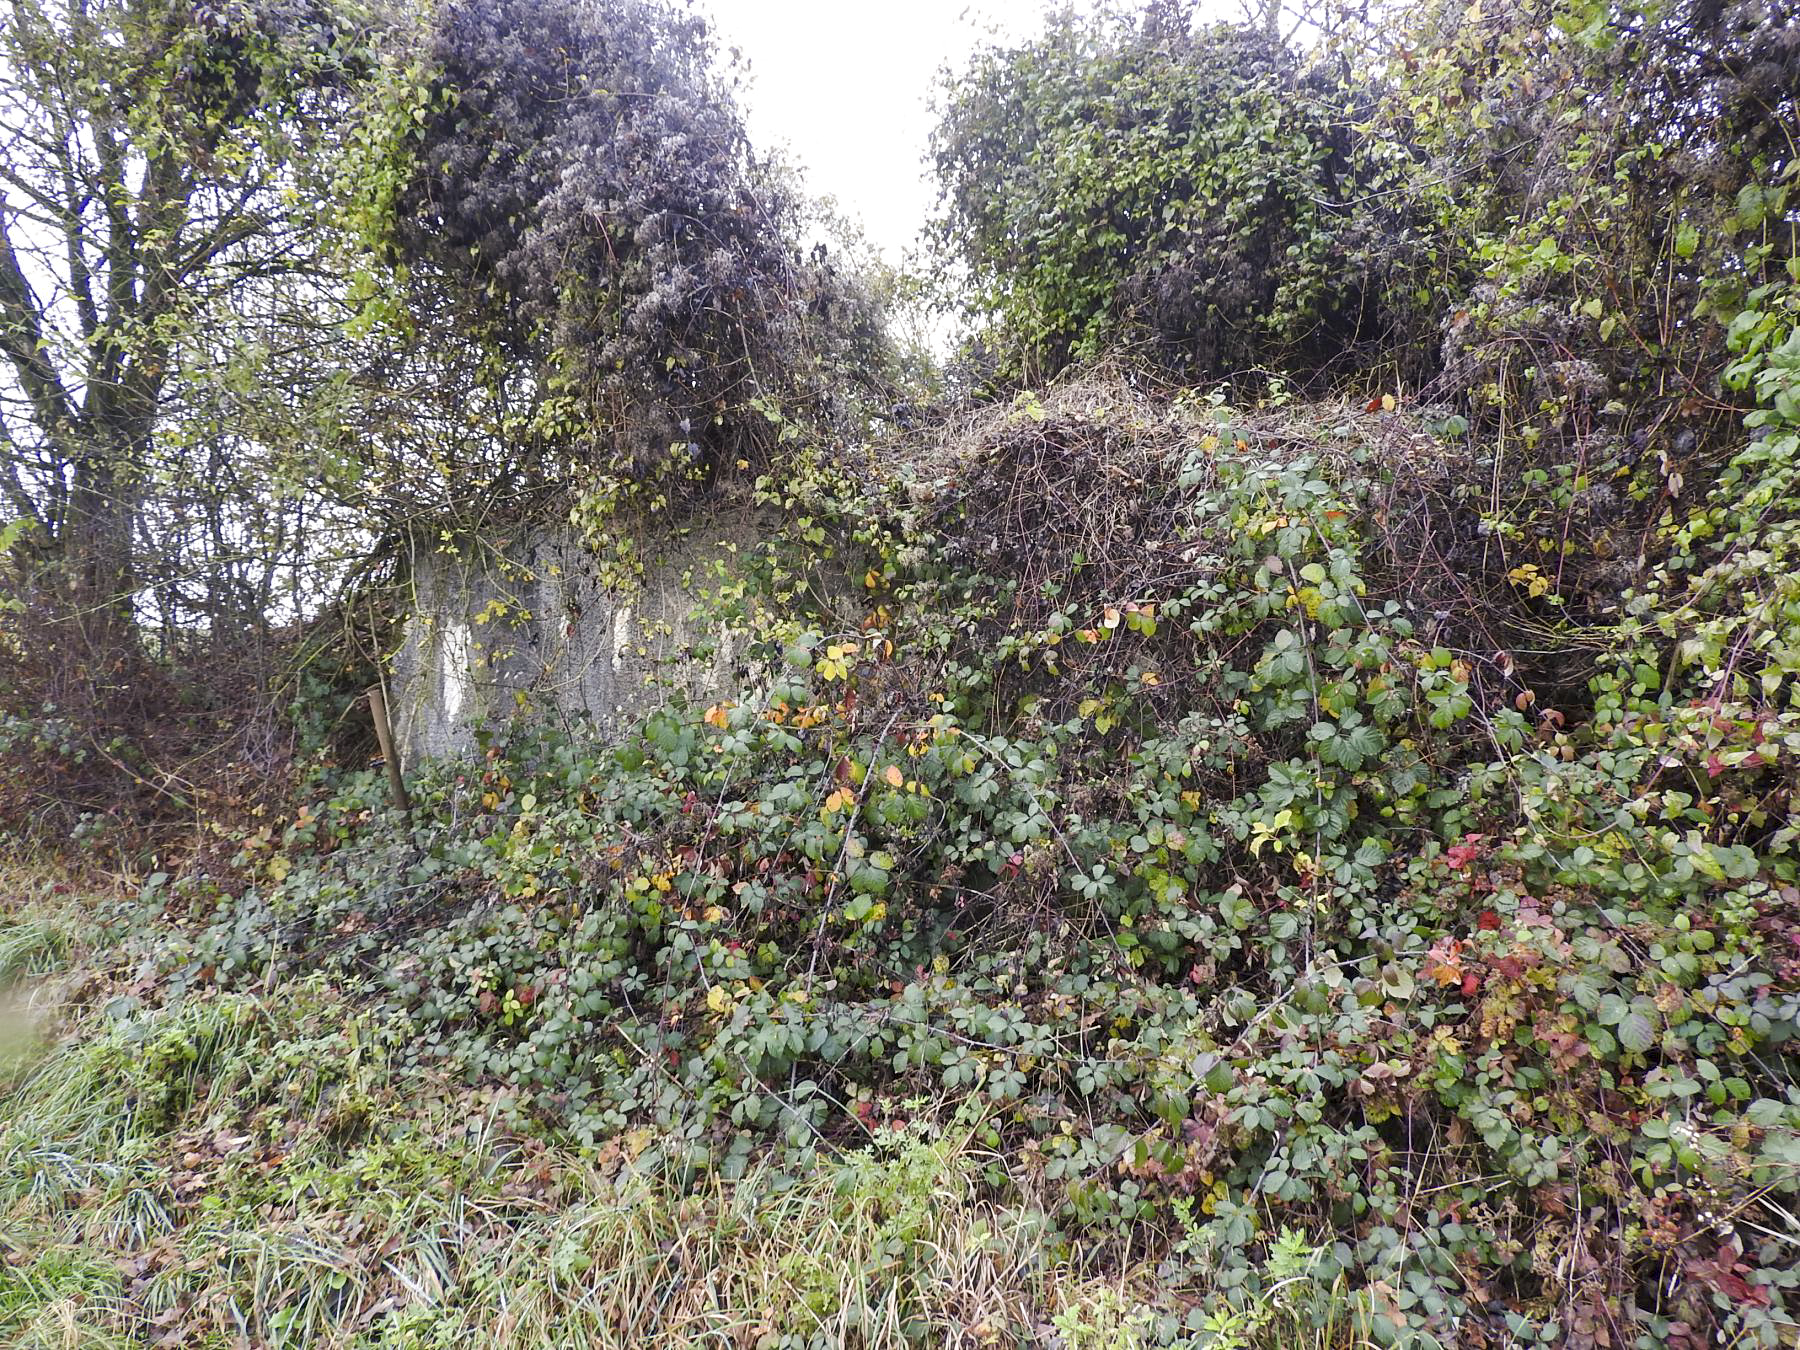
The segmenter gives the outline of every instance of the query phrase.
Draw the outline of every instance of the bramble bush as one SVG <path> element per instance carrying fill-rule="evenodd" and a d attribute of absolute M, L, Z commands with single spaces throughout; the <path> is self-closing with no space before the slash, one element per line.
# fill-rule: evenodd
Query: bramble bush
<path fill-rule="evenodd" d="M 757 1345 L 965 1344 L 1775 1346 L 1793 1341 L 1800 1283 L 1800 899 L 1793 790 L 1800 747 L 1800 270 L 1791 200 L 1798 45 L 1776 9 L 1741 3 L 1421 5 L 1380 29 L 1349 15 L 1304 62 L 1258 32 L 1196 28 L 1187 3 L 1052 19 L 1041 39 L 985 53 L 953 88 L 935 150 L 947 185 L 940 239 L 969 271 L 996 371 L 982 402 L 875 420 L 847 367 L 880 373 L 889 356 L 854 285 L 794 249 L 802 208 L 748 148 L 704 31 L 683 7 L 587 0 L 572 7 L 448 5 L 373 82 L 344 179 L 361 187 L 362 321 L 425 324 L 398 296 L 443 298 L 475 390 L 447 421 L 480 454 L 433 470 L 479 506 L 550 504 L 595 535 L 732 465 L 779 526 L 714 586 L 703 620 L 735 629 L 750 675 L 716 703 L 672 699 L 617 742 L 526 718 L 480 727 L 474 754 L 417 765 L 405 816 L 374 772 L 316 768 L 293 811 L 146 883 L 91 1039 L 44 1072 L 0 1064 L 8 1206 L 48 1232 L 132 1232 L 133 1274 L 35 1261 L 46 1286 L 133 1284 L 136 1312 L 280 1340 L 351 1322 L 377 1343 L 446 1344 L 523 1306 L 553 1336 L 633 1336 L 642 1304 Z M 742 1250 L 769 1213 L 793 1215 L 809 1246 L 769 1242 L 737 1308 L 692 1253 Z M 419 1215 L 459 1249 L 387 1302 L 399 1214 Z M 511 1160 L 403 1109 L 401 1083 L 446 1109 L 493 1108 Z M 276 1278 L 229 1228 L 249 1213 L 305 1239 Z M 11 927 L 0 970 L 35 970 L 70 941 Z M 378 1254 L 304 1245 L 335 1223 L 382 1235 Z M 0 1281 L 0 1320 L 51 1298 Z M 409 1194 L 358 1197 L 355 1179 L 399 1174 Z M 816 1222 L 856 1246 L 843 1263 L 810 1242 Z M 229 1175 L 229 1221 L 192 1194 Z M 991 1259 L 1000 1293 L 948 1276 Z"/>
<path fill-rule="evenodd" d="M 765 479 L 770 496 L 828 504 L 747 576 L 784 577 L 825 549 L 863 576 L 858 622 L 787 613 L 756 632 L 768 678 L 738 700 L 661 709 L 616 747 L 522 724 L 484 731 L 479 755 L 421 769 L 411 823 L 392 813 L 373 774 L 325 783 L 291 824 L 245 841 L 242 889 L 190 876 L 153 888 L 185 923 L 158 956 L 173 988 L 246 984 L 320 968 L 370 1001 L 398 1060 L 510 1088 L 517 1113 L 677 1175 L 738 1174 L 770 1155 L 796 1170 L 910 1117 L 921 1099 L 979 1099 L 987 1142 L 1008 1158 L 986 1184 L 1049 1188 L 1064 1243 L 1158 1254 L 1165 1293 L 1146 1324 L 1165 1342 L 1266 1306 L 1276 1231 L 1311 1234 L 1325 1320 L 1350 1303 L 1365 1334 L 1393 1343 L 1702 1344 L 1717 1331 L 1775 1345 L 1794 1299 L 1783 1217 L 1800 1178 L 1795 876 L 1783 794 L 1799 744 L 1790 714 L 1706 701 L 1648 637 L 1596 681 L 1596 717 L 1577 724 L 1528 697 L 1476 706 L 1467 654 L 1424 642 L 1405 596 L 1383 595 L 1369 560 L 1384 419 L 1326 406 L 1299 418 L 1190 401 L 1172 409 L 1090 381 L 980 415 L 873 498 L 825 462 L 803 483 Z"/>

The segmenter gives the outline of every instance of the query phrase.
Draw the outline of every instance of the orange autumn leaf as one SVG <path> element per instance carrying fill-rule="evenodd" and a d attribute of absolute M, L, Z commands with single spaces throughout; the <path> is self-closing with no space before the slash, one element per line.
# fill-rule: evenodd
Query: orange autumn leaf
<path fill-rule="evenodd" d="M 1423 974 L 1441 987 L 1462 983 L 1464 978 L 1461 960 L 1461 953 L 1464 944 L 1459 940 L 1446 937 L 1440 939 L 1427 954 L 1422 970 Z"/>

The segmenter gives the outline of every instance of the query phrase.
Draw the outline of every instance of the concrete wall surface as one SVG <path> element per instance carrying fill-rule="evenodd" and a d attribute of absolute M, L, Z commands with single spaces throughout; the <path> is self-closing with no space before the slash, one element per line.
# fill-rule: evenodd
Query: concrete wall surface
<path fill-rule="evenodd" d="M 547 526 L 515 530 L 511 536 L 420 542 L 410 567 L 413 601 L 392 672 L 389 705 L 404 762 L 469 749 L 477 722 L 498 724 L 518 714 L 591 719 L 601 734 L 613 733 L 648 713 L 678 687 L 698 698 L 736 688 L 737 647 L 725 626 L 704 616 L 706 599 L 737 574 L 739 553 L 761 537 L 752 516 L 736 518 L 712 518 L 682 535 L 647 547 L 642 581 L 620 589 L 607 585 L 595 555 L 568 528 Z"/>

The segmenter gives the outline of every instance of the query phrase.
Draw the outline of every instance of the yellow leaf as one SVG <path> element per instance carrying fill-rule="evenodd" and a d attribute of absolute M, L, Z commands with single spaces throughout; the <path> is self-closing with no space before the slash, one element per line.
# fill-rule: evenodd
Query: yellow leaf
<path fill-rule="evenodd" d="M 717 923 L 725 917 L 725 912 L 720 906 L 714 905 L 706 908 L 703 912 L 703 919 L 710 923 Z"/>
<path fill-rule="evenodd" d="M 1551 580 L 1541 572 L 1537 564 L 1528 562 L 1511 569 L 1507 575 L 1514 584 L 1526 588 L 1529 595 L 1534 598 L 1544 595 L 1551 589 Z"/>
<path fill-rule="evenodd" d="M 278 855 L 268 860 L 267 871 L 271 878 L 278 883 L 284 880 L 291 870 L 291 861 L 285 856 Z"/>
<path fill-rule="evenodd" d="M 904 785 L 904 774 L 897 765 L 889 765 L 885 772 L 885 779 L 890 786 L 898 788 Z"/>
<path fill-rule="evenodd" d="M 706 996 L 707 1004 L 710 1010 L 716 1013 L 722 1013 L 730 1007 L 732 999 L 723 987 L 715 985 L 708 992 Z"/>
<path fill-rule="evenodd" d="M 1381 401 L 1383 410 L 1389 412 L 1395 411 L 1397 405 L 1397 398 L 1392 394 L 1384 394 Z"/>
<path fill-rule="evenodd" d="M 1218 1201 L 1226 1198 L 1228 1193 L 1225 1183 L 1221 1181 L 1215 1181 L 1209 1192 L 1202 1200 L 1202 1209 L 1204 1213 L 1210 1214 L 1214 1212 Z"/>

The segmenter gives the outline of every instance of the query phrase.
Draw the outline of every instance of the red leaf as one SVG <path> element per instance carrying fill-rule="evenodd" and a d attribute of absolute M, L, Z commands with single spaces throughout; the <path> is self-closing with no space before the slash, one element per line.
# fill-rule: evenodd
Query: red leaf
<path fill-rule="evenodd" d="M 1743 1276 L 1749 1269 L 1730 1246 L 1721 1246 L 1716 1257 L 1709 1259 L 1690 1259 L 1687 1264 L 1690 1273 L 1739 1304 L 1766 1306 L 1770 1299 L 1768 1287 L 1761 1285 L 1751 1285 Z"/>
<path fill-rule="evenodd" d="M 1444 859 L 1447 865 L 1456 870 L 1464 870 L 1483 855 L 1487 835 L 1470 833 L 1461 842 L 1445 850 Z"/>

